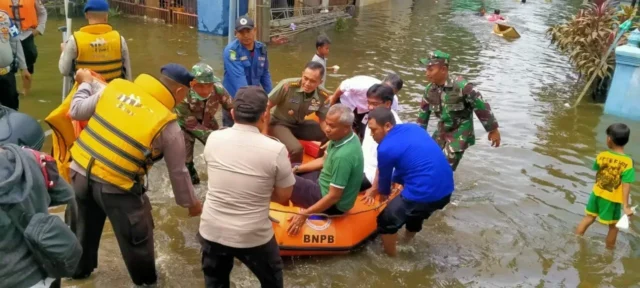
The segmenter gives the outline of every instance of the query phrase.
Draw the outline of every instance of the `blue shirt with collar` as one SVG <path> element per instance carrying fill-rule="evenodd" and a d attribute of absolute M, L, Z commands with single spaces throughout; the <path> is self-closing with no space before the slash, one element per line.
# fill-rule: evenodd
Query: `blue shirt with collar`
<path fill-rule="evenodd" d="M 382 140 L 377 149 L 379 176 L 379 194 L 390 195 L 392 181 L 404 185 L 401 195 L 407 200 L 423 203 L 435 202 L 451 194 L 454 190 L 453 172 L 442 150 L 425 130 L 413 123 L 395 125 Z"/>
<path fill-rule="evenodd" d="M 271 92 L 272 88 L 271 76 L 269 72 L 269 65 L 266 46 L 263 42 L 255 41 L 254 50 L 254 56 L 251 58 L 251 52 L 248 50 L 236 39 L 225 47 L 223 52 L 224 74 L 223 86 L 228 91 L 232 98 L 235 98 L 235 95 L 239 88 L 250 85 L 261 86 L 267 94 Z"/>

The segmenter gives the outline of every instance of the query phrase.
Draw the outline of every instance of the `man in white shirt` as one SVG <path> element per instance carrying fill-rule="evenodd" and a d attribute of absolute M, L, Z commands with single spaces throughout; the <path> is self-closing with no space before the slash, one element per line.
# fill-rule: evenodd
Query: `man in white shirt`
<path fill-rule="evenodd" d="M 349 107 L 354 110 L 354 120 L 353 129 L 362 140 L 364 135 L 364 129 L 367 123 L 364 119 L 369 110 L 367 99 L 367 90 L 375 84 L 383 84 L 392 88 L 396 95 L 403 87 L 403 80 L 396 74 L 390 73 L 381 81 L 373 77 L 361 75 L 350 78 L 343 81 L 330 99 L 332 105 L 339 102 Z M 398 111 L 398 99 L 395 95 L 391 105 L 391 110 Z"/>
<path fill-rule="evenodd" d="M 362 148 L 364 157 L 364 175 L 360 191 L 368 190 L 365 192 L 374 196 L 377 191 L 377 164 L 377 151 L 378 143 L 373 139 L 369 125 L 366 126 L 362 144 Z M 379 107 L 383 107 L 391 110 L 397 124 L 401 124 L 402 122 L 397 114 L 391 107 L 394 96 L 394 92 L 392 88 L 386 85 L 379 84 L 375 84 L 367 90 L 367 99 L 369 111 Z"/>
<path fill-rule="evenodd" d="M 206 287 L 230 287 L 229 276 L 236 258 L 243 262 L 258 278 L 262 287 L 283 287 L 282 261 L 269 217 L 269 202 L 288 203 L 295 183 L 286 148 L 283 144 L 261 133 L 258 127 L 265 127 L 268 96 L 262 88 L 255 86 L 245 86 L 237 92 L 231 112 L 235 125 L 230 128 L 212 132 L 207 140 L 204 151 L 204 156 L 208 169 L 208 189 L 199 227 L 199 237 L 202 247 L 202 267 L 204 274 Z"/>

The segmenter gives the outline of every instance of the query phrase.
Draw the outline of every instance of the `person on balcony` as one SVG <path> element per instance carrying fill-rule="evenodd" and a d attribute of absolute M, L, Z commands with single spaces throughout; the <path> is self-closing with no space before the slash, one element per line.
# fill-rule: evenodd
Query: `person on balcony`
<path fill-rule="evenodd" d="M 88 0 L 84 8 L 85 16 L 89 24 L 84 26 L 70 36 L 67 41 L 61 45 L 62 51 L 59 62 L 59 69 L 62 75 L 67 76 L 72 76 L 79 69 L 86 68 L 94 71 L 101 75 L 108 82 L 117 78 L 122 78 L 132 81 L 132 75 L 128 47 L 125 40 L 118 31 L 114 30 L 108 23 L 109 6 L 106 0 Z M 94 59 L 102 59 L 98 62 Z"/>
<path fill-rule="evenodd" d="M 267 55 L 267 48 L 265 44 L 255 40 L 256 36 L 256 31 L 253 20 L 245 16 L 236 19 L 235 28 L 235 35 L 237 39 L 230 43 L 226 46 L 223 53 L 224 71 L 223 87 L 234 97 L 239 88 L 251 85 L 256 86 L 261 86 L 267 94 L 271 92 L 272 88 L 271 76 L 269 72 L 269 63 Z M 233 120 L 229 112 L 223 110 L 223 126 L 229 127 L 233 125 Z"/>

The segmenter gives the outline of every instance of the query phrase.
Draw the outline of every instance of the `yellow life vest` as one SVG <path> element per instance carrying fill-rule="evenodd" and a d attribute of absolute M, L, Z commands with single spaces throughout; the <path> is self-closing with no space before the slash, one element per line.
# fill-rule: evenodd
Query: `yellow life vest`
<path fill-rule="evenodd" d="M 91 24 L 83 27 L 78 31 L 73 34 L 76 43 L 77 51 L 77 57 L 74 66 L 75 70 L 86 68 L 93 70 L 103 76 L 107 82 L 117 78 L 123 78 L 124 74 L 123 62 L 121 48 L 121 35 L 108 24 Z"/>
<path fill-rule="evenodd" d="M 45 118 L 45 122 L 50 126 L 53 132 L 52 137 L 53 141 L 52 146 L 52 156 L 56 161 L 59 173 L 68 182 L 70 182 L 69 167 L 70 169 L 71 158 L 69 153 L 69 149 L 75 140 L 74 131 L 72 121 L 67 115 L 70 108 L 71 101 L 78 88 L 78 84 L 76 83 L 61 105 L 60 105 L 55 109 Z"/>
<path fill-rule="evenodd" d="M 148 74 L 142 74 L 133 82 L 121 79 L 115 79 L 106 87 L 96 107 L 95 112 L 71 149 L 73 161 L 88 171 L 90 175 L 128 191 L 137 183 L 143 183 L 143 178 L 155 161 L 159 160 L 162 156 L 158 150 L 153 149 L 152 142 L 167 124 L 176 120 L 176 115 L 171 112 L 176 103 L 170 91 L 160 82 Z"/>
<path fill-rule="evenodd" d="M 52 137 L 53 142 L 51 155 L 56 161 L 59 173 L 67 182 L 71 182 L 70 175 L 70 170 L 71 158 L 70 149 L 78 136 L 77 129 L 79 124 L 68 115 L 70 109 L 73 96 L 77 91 L 80 84 L 76 82 L 62 103 L 45 118 L 45 122 L 49 125 L 53 132 Z M 100 80 L 94 80 L 97 82 L 106 86 L 106 83 Z"/>

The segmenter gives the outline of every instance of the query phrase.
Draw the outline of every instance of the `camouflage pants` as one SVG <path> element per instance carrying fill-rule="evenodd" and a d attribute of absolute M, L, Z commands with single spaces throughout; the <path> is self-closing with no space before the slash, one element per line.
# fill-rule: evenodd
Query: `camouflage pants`
<path fill-rule="evenodd" d="M 455 152 L 450 146 L 449 142 L 441 140 L 435 139 L 438 144 L 442 150 L 446 157 L 453 171 L 455 171 L 463 157 L 465 151 L 463 151 Z"/>
<path fill-rule="evenodd" d="M 191 135 L 190 133 L 186 132 L 183 129 L 182 133 L 184 138 L 185 145 L 186 159 L 185 163 L 188 163 L 193 162 L 193 155 L 194 151 L 195 141 L 196 138 Z"/>

